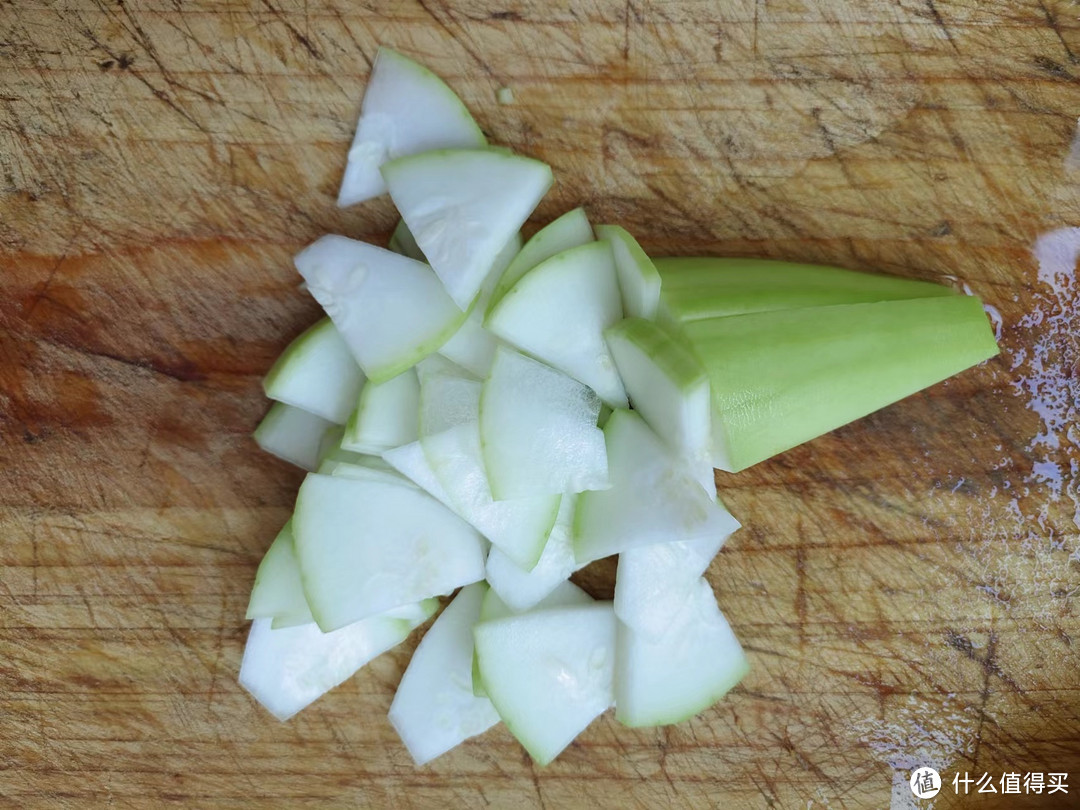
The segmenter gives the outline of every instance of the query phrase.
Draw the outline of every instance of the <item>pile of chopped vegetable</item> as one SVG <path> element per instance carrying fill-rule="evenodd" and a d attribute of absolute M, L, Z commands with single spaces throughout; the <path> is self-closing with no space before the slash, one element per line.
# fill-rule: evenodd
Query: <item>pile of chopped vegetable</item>
<path fill-rule="evenodd" d="M 737 524 L 717 497 L 713 467 L 736 472 L 896 401 L 998 353 L 980 300 L 931 283 L 799 264 L 744 259 L 678 258 L 651 260 L 630 233 L 616 225 L 591 225 L 582 209 L 567 211 L 523 243 L 519 232 L 553 182 L 549 166 L 488 143 L 462 103 L 439 78 L 400 54 L 383 48 L 374 65 L 338 200 L 348 206 L 389 193 L 402 218 L 388 248 L 327 234 L 296 255 L 295 266 L 327 316 L 294 340 L 264 379 L 272 407 L 254 434 L 261 448 L 307 470 L 291 520 L 280 531 L 258 569 L 247 615 L 254 620 L 240 672 L 240 683 L 277 718 L 286 720 L 433 617 L 443 597 L 457 593 L 424 635 L 399 685 L 388 717 L 418 765 L 502 721 L 540 765 L 549 763 L 605 709 L 629 727 L 677 723 L 711 706 L 742 679 L 749 665 L 703 574 Z M 596 600 L 569 580 L 575 570 L 610 555 L 619 555 L 614 600 Z"/>

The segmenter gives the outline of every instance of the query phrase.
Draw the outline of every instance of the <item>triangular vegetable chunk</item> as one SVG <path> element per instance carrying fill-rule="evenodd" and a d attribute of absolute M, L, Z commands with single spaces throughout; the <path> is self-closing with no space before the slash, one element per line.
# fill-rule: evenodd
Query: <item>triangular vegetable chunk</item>
<path fill-rule="evenodd" d="M 600 241 L 569 249 L 546 260 L 527 272 L 488 314 L 486 324 L 490 331 L 530 355 L 566 373 L 594 389 L 603 401 L 614 407 L 626 407 L 626 395 L 603 337 L 603 331 L 622 319 L 622 307 L 610 242 Z"/>
<path fill-rule="evenodd" d="M 295 256 L 296 268 L 305 279 L 310 293 L 324 308 L 366 375 L 373 382 L 383 382 L 397 375 L 440 347 L 459 327 L 467 316 L 445 293 L 438 279 L 427 265 L 376 246 L 335 235 L 326 235 Z"/>
<path fill-rule="evenodd" d="M 484 575 L 484 560 L 479 536 L 469 525 L 418 488 L 380 481 L 311 474 L 306 478 L 299 491 L 293 522 L 294 545 L 307 601 L 320 628 L 327 632 L 404 604 L 452 592 L 455 588 L 480 580 Z"/>
<path fill-rule="evenodd" d="M 616 718 L 627 726 L 653 726 L 679 723 L 711 706 L 740 681 L 748 671 L 749 665 L 737 640 L 720 611 L 707 581 L 698 579 L 693 597 L 664 634 L 656 640 L 650 641 L 624 624 L 619 623 L 616 648 L 615 683 Z"/>
<path fill-rule="evenodd" d="M 708 495 L 697 482 L 692 468 L 668 450 L 666 446 L 635 412 L 620 409 L 613 412 L 604 428 L 612 489 L 582 493 L 578 499 L 575 521 L 575 554 L 580 564 L 633 548 L 664 542 L 695 540 L 704 537 L 727 536 L 739 526 L 713 496 Z"/>
<path fill-rule="evenodd" d="M 482 323 L 488 305 L 498 284 L 505 274 L 509 266 L 520 254 L 523 248 L 521 232 L 517 230 L 496 257 L 495 261 L 483 283 L 469 316 L 478 323 Z"/>
<path fill-rule="evenodd" d="M 695 596 L 699 579 L 730 535 L 717 534 L 689 541 L 679 541 L 642 546 L 623 551 L 619 556 L 614 599 L 614 608 L 619 620 L 649 641 L 657 640 L 665 635 L 688 604 Z"/>
<path fill-rule="evenodd" d="M 529 239 L 510 263 L 498 280 L 488 304 L 490 310 L 517 282 L 524 274 L 543 261 L 565 250 L 594 241 L 594 234 L 583 208 L 575 208 L 554 220 L 538 231 Z"/>
<path fill-rule="evenodd" d="M 420 439 L 428 462 L 453 505 L 453 509 L 520 566 L 530 570 L 537 564 L 557 515 L 561 496 L 551 495 L 496 501 L 492 497 L 482 456 L 478 421 L 474 420 Z"/>
<path fill-rule="evenodd" d="M 480 398 L 482 394 L 482 383 L 478 378 L 455 363 L 439 355 L 434 355 L 426 359 L 417 366 L 417 373 L 420 385 L 419 430 L 421 438 L 439 433 L 452 427 L 478 419 Z"/>
<path fill-rule="evenodd" d="M 547 765 L 594 719 L 612 704 L 616 624 L 610 602 L 598 602 L 587 606 L 567 607 L 531 612 L 480 623 L 473 629 L 483 686 L 504 723 L 539 765 Z"/>
<path fill-rule="evenodd" d="M 314 622 L 303 591 L 298 564 L 294 553 L 291 520 L 281 530 L 264 556 L 257 571 L 246 615 L 247 619 L 266 618 L 272 619 L 274 629 Z"/>
<path fill-rule="evenodd" d="M 418 371 L 421 382 L 420 428 L 421 444 L 430 467 L 455 512 L 465 519 L 523 568 L 531 569 L 539 559 L 558 512 L 560 496 L 556 494 L 501 501 L 494 501 L 482 455 L 479 418 L 481 382 L 443 358 L 433 357 L 424 361 Z"/>
<path fill-rule="evenodd" d="M 595 601 L 589 594 L 568 580 L 564 580 L 551 589 L 549 593 L 532 606 L 536 611 L 559 607 L 589 605 Z M 524 611 L 512 607 L 502 600 L 494 588 L 490 588 L 483 598 L 479 617 L 479 621 L 483 622 L 518 614 Z M 474 648 L 473 673 L 473 692 L 478 695 L 486 695 L 479 668 L 479 663 Z"/>
<path fill-rule="evenodd" d="M 344 450 L 363 453 L 378 453 L 417 440 L 419 420 L 419 382 L 415 370 L 409 369 L 383 383 L 368 383 L 361 391 L 354 411 L 347 422 L 341 445 Z"/>
<path fill-rule="evenodd" d="M 472 630 L 478 619 L 482 600 L 488 587 L 483 583 L 475 583 L 462 589 L 426 633 L 413 655 L 399 685 L 389 712 L 389 718 L 417 765 L 423 765 L 471 737 L 482 733 L 500 720 L 489 699 L 474 695 L 472 685 L 473 640 Z"/>
<path fill-rule="evenodd" d="M 664 441 L 673 452 L 692 466 L 703 487 L 710 494 L 716 492 L 712 462 L 711 402 L 709 382 L 702 366 L 689 348 L 674 339 L 653 322 L 637 318 L 629 318 L 608 329 L 605 336 L 633 408 Z"/>
<path fill-rule="evenodd" d="M 501 348 L 497 352 L 488 378 L 484 384 L 480 405 L 480 432 L 484 459 L 493 497 L 499 500 L 609 488 L 604 434 L 596 425 L 601 405 L 600 400 L 590 388 L 560 372 L 508 348 Z"/>
<path fill-rule="evenodd" d="M 256 619 L 253 623 L 245 648 L 239 676 L 240 684 L 279 720 L 285 721 L 319 697 L 343 682 L 368 662 L 405 640 L 411 631 L 428 619 L 438 609 L 438 600 L 431 599 L 377 616 L 373 616 L 329 633 L 323 633 L 315 623 L 273 630 L 270 619 Z"/>
<path fill-rule="evenodd" d="M 498 342 L 495 336 L 483 328 L 483 316 L 494 286 L 509 263 L 522 247 L 520 233 L 516 233 L 497 258 L 494 266 L 484 283 L 470 312 L 468 317 L 459 330 L 440 348 L 440 354 L 479 377 L 486 377 L 493 361 Z"/>
<path fill-rule="evenodd" d="M 393 50 L 383 47 L 378 52 L 363 100 L 356 132 L 349 153 L 344 176 L 338 198 L 338 205 L 344 207 L 382 195 L 387 189 L 379 169 L 388 160 L 437 148 L 482 148 L 487 144 L 484 136 L 464 105 L 449 87 L 431 71 Z"/>
<path fill-rule="evenodd" d="M 440 354 L 475 375 L 486 376 L 490 370 L 498 343 L 497 339 L 483 327 L 479 318 L 470 316 L 440 350 Z"/>
<path fill-rule="evenodd" d="M 486 567 L 486 576 L 491 587 L 508 606 L 516 611 L 524 611 L 539 603 L 566 581 L 573 572 L 579 568 L 574 555 L 572 535 L 573 515 L 577 496 L 573 494 L 564 494 L 556 520 L 546 541 L 540 559 L 532 570 L 523 569 L 497 547 L 492 547 L 488 555 Z"/>
<path fill-rule="evenodd" d="M 625 316 L 652 320 L 656 317 L 661 296 L 661 277 L 655 265 L 632 235 L 622 227 L 614 225 L 597 225 L 596 230 L 597 238 L 609 241 L 612 245 Z"/>
<path fill-rule="evenodd" d="M 548 166 L 536 160 L 491 150 L 439 150 L 391 161 L 382 170 L 393 200 L 420 248 L 452 298 L 461 309 L 469 309 L 503 249 L 532 212 L 552 184 L 552 174 Z"/>
<path fill-rule="evenodd" d="M 269 398 L 297 407 L 338 424 L 344 424 L 350 415 L 364 381 L 364 376 L 348 348 L 329 319 L 323 319 L 294 339 L 274 364 L 263 381 L 264 391 Z"/>
<path fill-rule="evenodd" d="M 596 600 L 580 587 L 568 580 L 562 582 L 534 606 L 532 612 L 554 608 L 587 605 L 593 604 Z M 523 613 L 528 611 L 516 609 L 502 599 L 494 589 L 490 589 L 483 598 L 479 619 L 480 623 Z"/>
<path fill-rule="evenodd" d="M 255 441 L 262 450 L 308 471 L 314 470 L 320 463 L 320 448 L 326 433 L 336 427 L 333 423 L 306 411 L 276 401 L 252 434 Z"/>

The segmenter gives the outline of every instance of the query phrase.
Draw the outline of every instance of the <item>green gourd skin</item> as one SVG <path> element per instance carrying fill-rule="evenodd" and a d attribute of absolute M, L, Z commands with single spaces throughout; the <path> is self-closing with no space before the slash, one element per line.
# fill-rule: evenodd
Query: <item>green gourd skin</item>
<path fill-rule="evenodd" d="M 512 260 L 498 280 L 486 306 L 489 313 L 513 286 L 531 269 L 542 262 L 563 251 L 586 244 L 594 239 L 594 233 L 582 208 L 577 208 L 565 213 L 542 228 L 531 237 Z"/>
<path fill-rule="evenodd" d="M 999 349 L 979 298 L 949 294 L 940 297 L 772 311 L 683 323 L 681 333 L 703 364 L 712 386 L 714 441 L 725 447 L 727 459 L 714 459 L 720 467 L 733 473 L 837 428 L 906 397 L 996 355 Z"/>
<path fill-rule="evenodd" d="M 656 258 L 655 264 L 662 278 L 662 308 L 668 318 L 682 322 L 775 310 L 908 299 L 957 296 L 955 289 L 930 282 L 886 275 L 865 273 L 837 268 L 770 260 L 698 257 Z"/>

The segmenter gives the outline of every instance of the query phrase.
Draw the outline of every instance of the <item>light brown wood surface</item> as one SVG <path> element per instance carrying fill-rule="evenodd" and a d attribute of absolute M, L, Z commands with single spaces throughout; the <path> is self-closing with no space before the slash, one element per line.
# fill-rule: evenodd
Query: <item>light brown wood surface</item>
<path fill-rule="evenodd" d="M 1070 772 L 1068 796 L 938 796 L 938 808 L 1080 806 L 1080 569 L 1077 490 L 1080 377 L 1076 285 L 1064 275 L 1041 281 L 1030 249 L 1041 232 L 1080 223 L 1080 153 L 1068 158 L 1080 108 L 1080 7 L 1063 1 L 741 0 L 654 3 L 365 3 L 330 0 L 192 3 L 166 0 L 21 0 L 0 6 L 0 805 L 7 807 L 548 807 L 877 808 L 910 806 L 905 774 L 914 764 L 933 764 L 944 773 Z M 582 203 L 595 221 L 625 224 L 652 253 L 776 256 L 967 284 L 1002 313 L 1001 356 L 982 367 L 737 476 L 717 475 L 724 500 L 744 524 L 708 573 L 753 665 L 751 675 L 719 706 L 670 729 L 629 730 L 605 715 L 547 769 L 537 769 L 502 727 L 417 770 L 384 717 L 417 635 L 287 724 L 278 724 L 237 686 L 247 596 L 259 558 L 288 514 L 302 474 L 258 452 L 249 435 L 265 409 L 259 379 L 285 344 L 318 315 L 291 266 L 292 253 L 325 231 L 385 240 L 394 218 L 386 199 L 341 212 L 333 202 L 369 66 L 379 42 L 421 59 L 459 91 L 493 140 L 552 163 L 558 181 L 535 217 L 538 223 Z M 614 566 L 600 564 L 582 580 L 598 595 L 611 594 Z M 514 104 L 495 102 L 505 85 Z"/>

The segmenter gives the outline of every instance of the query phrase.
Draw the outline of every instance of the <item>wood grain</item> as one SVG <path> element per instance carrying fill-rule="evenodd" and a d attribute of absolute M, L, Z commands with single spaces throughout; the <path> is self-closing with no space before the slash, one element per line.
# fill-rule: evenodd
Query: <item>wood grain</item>
<path fill-rule="evenodd" d="M 1040 232 L 1080 222 L 1080 176 L 1066 159 L 1079 114 L 1080 21 L 1069 2 L 765 0 L 647 3 L 438 2 L 24 0 L 0 5 L 0 724 L 0 805 L 14 807 L 573 807 L 872 808 L 909 806 L 903 772 L 924 761 L 944 772 L 1070 771 L 1069 797 L 938 796 L 937 807 L 1058 807 L 1080 802 L 1079 560 L 1076 287 L 1041 284 L 1030 248 Z M 382 240 L 394 220 L 387 200 L 340 212 L 333 202 L 369 64 L 380 42 L 422 59 L 458 89 L 492 139 L 552 163 L 558 180 L 536 221 L 584 203 L 595 221 L 622 222 L 654 253 L 780 256 L 967 284 L 1002 313 L 1001 358 L 740 475 L 718 477 L 725 501 L 745 525 L 708 572 L 724 609 L 749 651 L 754 671 L 726 701 L 690 722 L 666 729 L 625 730 L 606 715 L 547 769 L 536 769 L 501 727 L 416 770 L 384 717 L 415 637 L 286 725 L 276 723 L 237 687 L 246 600 L 258 559 L 289 512 L 300 474 L 258 453 L 249 436 L 265 407 L 258 382 L 279 350 L 317 315 L 289 263 L 296 249 L 327 230 Z M 599 595 L 611 592 L 613 566 L 599 565 L 582 580 Z M 513 105 L 495 103 L 501 86 L 513 88 Z"/>

